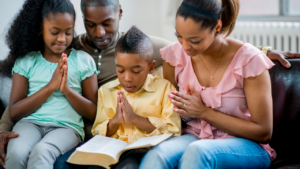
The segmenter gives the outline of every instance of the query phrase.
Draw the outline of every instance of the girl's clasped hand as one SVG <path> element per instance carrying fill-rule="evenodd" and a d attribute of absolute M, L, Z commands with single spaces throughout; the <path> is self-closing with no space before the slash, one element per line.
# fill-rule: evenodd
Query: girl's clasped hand
<path fill-rule="evenodd" d="M 59 89 L 61 92 L 65 94 L 69 91 L 70 91 L 70 88 L 68 84 L 68 66 L 67 55 L 64 53 L 63 53 L 55 70 L 49 83 L 49 85 L 53 92 Z"/>

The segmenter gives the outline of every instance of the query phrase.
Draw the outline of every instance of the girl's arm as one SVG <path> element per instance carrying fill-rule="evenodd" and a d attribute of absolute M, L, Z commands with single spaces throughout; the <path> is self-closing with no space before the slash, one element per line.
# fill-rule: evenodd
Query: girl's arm
<path fill-rule="evenodd" d="M 62 91 L 69 102 L 76 111 L 76 112 L 85 117 L 90 121 L 94 121 L 96 116 L 97 104 L 97 92 L 98 88 L 97 79 L 96 73 L 81 82 L 82 90 L 82 96 L 69 87 L 67 80 L 68 75 L 67 62 L 66 60 L 66 68 L 64 71 L 62 82 L 60 88 L 61 92 Z"/>
<path fill-rule="evenodd" d="M 177 92 L 172 97 L 172 103 L 178 107 L 182 107 L 184 102 L 185 104 L 184 109 L 176 109 L 175 111 L 182 115 L 186 117 L 200 118 L 231 135 L 248 139 L 257 142 L 263 143 L 267 143 L 271 139 L 272 131 L 272 107 L 271 86 L 269 73 L 266 69 L 261 75 L 255 77 L 251 77 L 244 79 L 244 89 L 248 106 L 251 116 L 251 121 L 247 121 L 242 119 L 225 114 L 207 107 L 203 105 L 201 98 L 198 92 L 193 89 L 191 91 L 191 95 L 184 95 Z"/>
<path fill-rule="evenodd" d="M 27 98 L 28 86 L 29 86 L 27 78 L 16 73 L 13 74 L 13 79 L 12 86 L 9 103 L 10 116 L 12 121 L 17 121 L 31 114 L 41 106 L 48 98 L 53 92 L 59 88 L 63 71 L 63 62 L 65 62 L 61 59 L 49 83 L 40 90 L 32 95 L 28 97 Z"/>

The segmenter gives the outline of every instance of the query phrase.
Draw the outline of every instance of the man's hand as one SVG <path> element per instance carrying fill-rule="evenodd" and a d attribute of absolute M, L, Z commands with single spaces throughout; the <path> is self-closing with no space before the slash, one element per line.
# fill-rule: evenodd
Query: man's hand
<path fill-rule="evenodd" d="M 289 68 L 291 67 L 291 64 L 285 59 L 290 58 L 300 58 L 300 53 L 283 52 L 282 51 L 268 50 L 267 56 L 272 60 L 278 60 L 284 67 Z"/>
<path fill-rule="evenodd" d="M 0 134 L 0 164 L 3 168 L 7 168 L 5 166 L 6 153 L 5 152 L 5 147 L 10 139 L 13 138 L 15 138 L 19 136 L 19 134 L 14 132 L 4 132 Z"/>

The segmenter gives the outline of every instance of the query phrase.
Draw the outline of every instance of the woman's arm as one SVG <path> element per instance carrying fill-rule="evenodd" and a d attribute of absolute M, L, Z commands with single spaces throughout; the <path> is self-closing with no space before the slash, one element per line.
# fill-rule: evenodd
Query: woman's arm
<path fill-rule="evenodd" d="M 248 139 L 257 142 L 263 143 L 267 143 L 271 139 L 272 131 L 272 107 L 271 86 L 269 73 L 266 69 L 261 75 L 254 77 L 250 77 L 245 79 L 244 84 L 244 89 L 246 97 L 247 103 L 251 116 L 251 121 L 247 121 L 242 119 L 225 114 L 207 107 L 203 105 L 201 98 L 198 92 L 193 89 L 191 91 L 191 95 L 184 95 L 177 92 L 170 98 L 172 98 L 171 102 L 178 107 L 183 107 L 183 103 L 185 103 L 184 109 L 175 109 L 174 111 L 186 117 L 200 118 L 231 135 Z"/>
<path fill-rule="evenodd" d="M 168 80 L 169 81 L 174 85 L 177 90 L 178 90 L 177 81 L 176 83 L 175 76 L 175 67 L 171 65 L 167 62 L 163 61 L 163 73 L 164 79 Z"/>

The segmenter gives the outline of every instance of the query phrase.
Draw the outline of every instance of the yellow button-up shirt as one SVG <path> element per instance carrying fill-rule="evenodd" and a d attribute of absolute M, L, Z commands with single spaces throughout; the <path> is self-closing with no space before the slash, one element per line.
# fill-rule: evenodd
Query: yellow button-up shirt
<path fill-rule="evenodd" d="M 117 94 L 119 90 L 123 90 L 125 95 L 133 110 L 137 115 L 147 118 L 156 128 L 153 132 L 149 133 L 131 124 L 125 123 L 120 124 L 118 130 L 112 137 L 126 142 L 131 143 L 141 138 L 151 136 L 159 135 L 165 133 L 171 133 L 176 135 L 174 136 L 179 136 L 181 133 L 181 120 L 179 114 L 172 111 L 173 105 L 169 100 L 168 95 L 171 91 L 176 90 L 174 86 L 168 81 L 159 77 L 154 77 L 149 74 L 142 88 L 138 92 L 134 93 L 130 93 L 126 92 L 120 83 L 118 79 L 110 82 L 102 86 L 98 91 L 98 99 L 96 120 L 95 121 L 92 130 L 93 135 L 100 134 L 98 135 L 106 136 L 107 130 L 107 126 L 109 122 L 114 116 L 116 112 L 117 102 Z"/>

